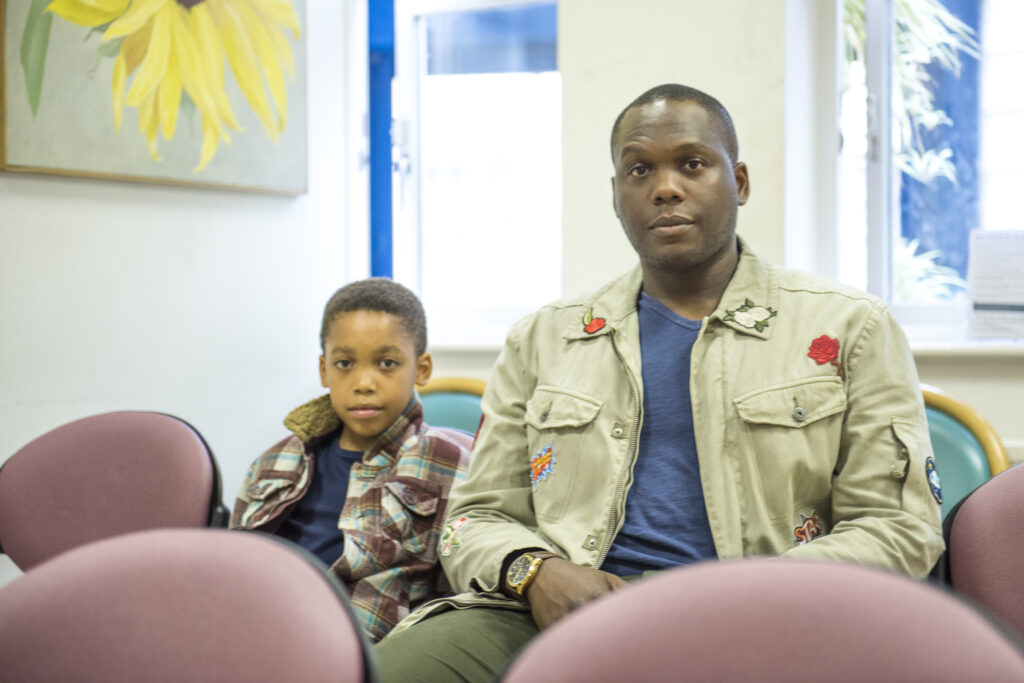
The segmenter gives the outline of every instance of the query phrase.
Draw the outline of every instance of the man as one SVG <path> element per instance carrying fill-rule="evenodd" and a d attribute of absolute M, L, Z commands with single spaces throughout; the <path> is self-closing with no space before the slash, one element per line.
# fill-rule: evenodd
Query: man
<path fill-rule="evenodd" d="M 626 577 L 699 561 L 762 555 L 835 559 L 888 567 L 918 577 L 926 575 L 942 551 L 937 483 L 916 371 L 904 337 L 884 305 L 870 295 L 809 275 L 777 268 L 760 260 L 736 234 L 737 210 L 749 197 L 750 183 L 729 115 L 717 100 L 692 88 L 664 84 L 641 95 L 622 112 L 611 131 L 614 209 L 640 260 L 638 268 L 593 293 L 551 304 L 514 326 L 487 388 L 469 479 L 456 486 L 440 551 L 445 572 L 460 595 L 429 604 L 410 617 L 378 647 L 385 680 L 491 680 L 530 637 L 580 604 L 628 585 Z"/>

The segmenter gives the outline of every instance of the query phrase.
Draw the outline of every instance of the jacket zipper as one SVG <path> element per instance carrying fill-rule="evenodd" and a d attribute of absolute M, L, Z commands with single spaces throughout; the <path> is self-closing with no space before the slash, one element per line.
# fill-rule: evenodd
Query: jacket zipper
<path fill-rule="evenodd" d="M 642 415 L 642 409 L 635 383 L 624 362 L 615 342 L 614 333 L 608 335 L 621 370 L 625 376 L 630 387 L 632 399 L 637 407 L 628 443 L 628 449 L 629 457 L 616 485 L 614 500 L 616 504 L 624 499 L 624 490 L 627 477 L 636 458 L 636 453 L 639 427 Z M 595 567 L 600 568 L 604 561 L 611 546 L 618 514 L 614 506 L 610 512 L 608 525 L 604 544 Z"/>

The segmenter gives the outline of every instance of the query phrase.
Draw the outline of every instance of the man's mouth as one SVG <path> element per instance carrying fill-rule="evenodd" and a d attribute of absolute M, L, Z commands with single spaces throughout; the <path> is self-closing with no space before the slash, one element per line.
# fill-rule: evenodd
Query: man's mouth
<path fill-rule="evenodd" d="M 673 215 L 669 215 L 665 216 L 661 216 L 650 225 L 648 229 L 667 228 L 671 228 L 683 226 L 693 225 L 694 223 L 693 219 L 687 216 Z"/>

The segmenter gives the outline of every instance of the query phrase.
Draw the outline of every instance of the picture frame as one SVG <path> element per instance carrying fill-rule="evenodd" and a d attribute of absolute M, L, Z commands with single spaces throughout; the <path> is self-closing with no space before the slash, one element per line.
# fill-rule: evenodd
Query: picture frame
<path fill-rule="evenodd" d="M 78 0 L 0 0 L 0 170 L 297 195 L 307 192 L 307 148 L 305 0 L 286 0 L 293 12 L 281 15 L 282 2 L 263 4 L 263 0 L 166 0 L 156 3 L 125 3 L 118 16 L 104 16 Z M 152 13 L 140 17 L 139 7 Z M 125 75 L 117 82 L 118 69 Z"/>

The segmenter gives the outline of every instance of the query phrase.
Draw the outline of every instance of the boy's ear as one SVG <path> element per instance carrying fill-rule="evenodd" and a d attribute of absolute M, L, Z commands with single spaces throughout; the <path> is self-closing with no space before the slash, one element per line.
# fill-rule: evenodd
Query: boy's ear
<path fill-rule="evenodd" d="M 324 355 L 319 355 L 319 370 L 321 381 L 322 387 L 328 387 L 327 377 L 327 373 L 326 360 Z"/>
<path fill-rule="evenodd" d="M 429 352 L 425 352 L 417 359 L 416 386 L 424 386 L 429 380 L 432 374 L 432 358 Z"/>

